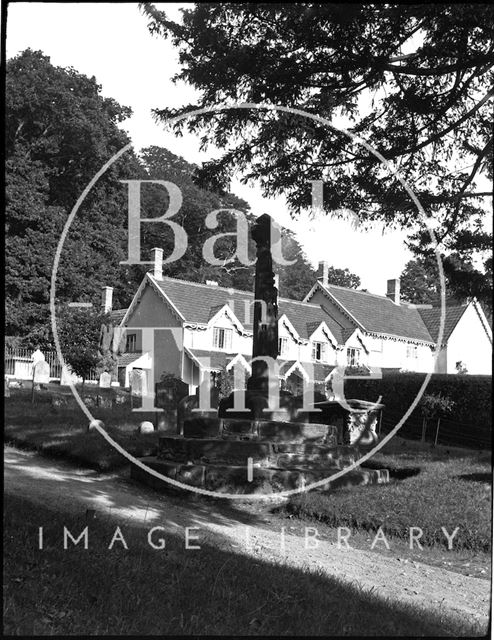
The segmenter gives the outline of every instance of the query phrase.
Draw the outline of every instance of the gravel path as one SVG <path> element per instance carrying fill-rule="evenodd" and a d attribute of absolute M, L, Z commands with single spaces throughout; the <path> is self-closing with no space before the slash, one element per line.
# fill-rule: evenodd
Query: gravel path
<path fill-rule="evenodd" d="M 202 540 L 261 559 L 302 567 L 318 568 L 349 583 L 356 583 L 365 589 L 371 589 L 381 597 L 417 605 L 450 614 L 459 614 L 470 621 L 476 620 L 487 627 L 490 601 L 490 584 L 487 580 L 467 576 L 417 562 L 403 564 L 396 558 L 389 558 L 371 551 L 339 548 L 335 542 L 320 539 L 316 548 L 305 548 L 304 538 L 286 534 L 283 538 L 279 530 L 261 522 L 263 517 L 243 518 L 241 503 L 234 510 L 217 503 L 198 503 L 194 501 L 185 501 L 159 494 L 128 480 L 128 471 L 110 474 L 100 474 L 95 471 L 80 469 L 63 462 L 49 460 L 34 453 L 7 447 L 5 451 L 4 480 L 6 493 L 25 496 L 31 500 L 66 511 L 79 511 L 89 508 L 95 509 L 97 513 L 149 529 L 153 526 L 163 526 L 168 531 L 184 535 L 185 527 L 199 527 L 197 545 Z M 307 546 L 315 544 L 312 539 Z"/>

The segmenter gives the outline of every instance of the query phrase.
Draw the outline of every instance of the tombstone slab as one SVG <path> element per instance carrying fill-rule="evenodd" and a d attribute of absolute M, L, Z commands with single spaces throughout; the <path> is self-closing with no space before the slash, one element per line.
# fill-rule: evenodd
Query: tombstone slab
<path fill-rule="evenodd" d="M 146 371 L 139 369 L 132 369 L 129 376 L 131 390 L 131 394 L 135 396 L 146 396 L 148 392 L 147 391 L 147 380 Z"/>
<path fill-rule="evenodd" d="M 99 378 L 99 387 L 102 388 L 110 388 L 111 386 L 111 374 L 107 372 L 102 372 Z"/>
<path fill-rule="evenodd" d="M 34 366 L 33 383 L 36 385 L 45 384 L 49 384 L 50 372 L 50 368 L 49 363 L 44 360 L 39 360 Z"/>

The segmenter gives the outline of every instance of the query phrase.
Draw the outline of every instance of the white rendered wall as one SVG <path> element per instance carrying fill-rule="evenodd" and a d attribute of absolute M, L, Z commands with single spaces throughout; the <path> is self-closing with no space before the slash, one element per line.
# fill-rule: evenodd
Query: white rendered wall
<path fill-rule="evenodd" d="M 466 365 L 468 374 L 477 374 L 492 375 L 492 343 L 487 334 L 475 309 L 473 304 L 470 304 L 465 311 L 452 333 L 448 341 L 447 347 L 446 370 L 447 373 L 457 373 L 456 362 L 461 361 Z"/>

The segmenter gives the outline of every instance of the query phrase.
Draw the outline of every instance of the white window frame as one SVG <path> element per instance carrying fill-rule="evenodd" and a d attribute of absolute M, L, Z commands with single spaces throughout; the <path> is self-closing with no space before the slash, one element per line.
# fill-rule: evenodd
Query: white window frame
<path fill-rule="evenodd" d="M 327 343 L 320 341 L 312 341 L 312 360 L 316 362 L 327 362 Z M 318 359 L 317 355 L 318 348 L 319 346 L 320 356 Z"/>
<path fill-rule="evenodd" d="M 213 348 L 219 350 L 228 351 L 232 349 L 232 344 L 233 330 L 228 328 L 220 327 L 213 327 Z"/>
<path fill-rule="evenodd" d="M 126 352 L 128 353 L 132 353 L 136 352 L 137 348 L 137 336 L 134 332 L 134 334 L 127 334 L 126 339 Z"/>
<path fill-rule="evenodd" d="M 417 345 L 407 344 L 406 349 L 406 355 L 407 359 L 411 359 L 416 360 L 418 357 L 418 349 Z"/>
<path fill-rule="evenodd" d="M 288 338 L 285 336 L 280 336 L 278 339 L 278 355 L 281 357 L 286 355 L 288 351 Z"/>
<path fill-rule="evenodd" d="M 362 362 L 361 357 L 361 349 L 354 347 L 347 347 L 347 366 L 361 366 Z"/>

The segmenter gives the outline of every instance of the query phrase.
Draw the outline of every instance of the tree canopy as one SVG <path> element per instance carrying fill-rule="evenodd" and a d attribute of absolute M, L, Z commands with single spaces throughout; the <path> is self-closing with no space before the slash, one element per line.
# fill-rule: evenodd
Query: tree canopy
<path fill-rule="evenodd" d="M 26 50 L 6 63 L 6 333 L 13 335 L 30 335 L 32 339 L 43 344 L 50 340 L 49 305 L 50 279 L 56 247 L 68 215 L 85 187 L 99 169 L 119 150 L 129 142 L 128 136 L 117 127 L 130 114 L 130 110 L 100 95 L 100 87 L 94 78 L 88 78 L 72 69 L 65 69 L 53 66 L 48 57 L 39 52 Z M 119 280 L 119 261 L 123 259 L 126 202 L 124 190 L 118 180 L 137 170 L 135 157 L 128 155 L 111 167 L 90 192 L 74 221 L 66 240 L 60 262 L 57 280 L 57 297 L 61 300 L 88 300 L 108 282 Z"/>
<path fill-rule="evenodd" d="M 53 66 L 43 53 L 27 50 L 7 62 L 6 139 L 6 335 L 22 337 L 27 346 L 53 347 L 49 314 L 50 281 L 56 247 L 67 217 L 87 184 L 104 164 L 130 141 L 119 126 L 130 113 L 129 109 L 101 96 L 101 88 L 96 81 L 72 70 Z M 65 241 L 57 276 L 57 303 L 91 302 L 99 309 L 102 286 L 114 286 L 114 308 L 128 306 L 149 265 L 120 265 L 127 257 L 128 227 L 128 208 L 126 186 L 119 181 L 131 179 L 167 180 L 177 184 L 183 196 L 183 205 L 174 218 L 188 233 L 188 250 L 181 259 L 164 266 L 165 275 L 196 281 L 216 280 L 221 285 L 250 290 L 253 286 L 254 266 L 245 266 L 236 259 L 229 261 L 235 252 L 236 237 L 221 238 L 215 245 L 215 256 L 221 259 L 219 265 L 210 265 L 203 258 L 202 250 L 205 240 L 214 235 L 236 231 L 235 215 L 229 209 L 241 210 L 251 222 L 253 215 L 247 203 L 227 191 L 219 192 L 199 186 L 192 179 L 201 169 L 168 150 L 154 146 L 143 150 L 140 154 L 128 153 L 121 157 L 94 186 L 74 220 Z M 287 297 L 303 298 L 313 284 L 315 275 L 300 246 L 292 234 L 284 230 L 282 236 L 283 255 L 297 262 L 280 273 L 280 292 Z M 165 258 L 172 253 L 173 236 L 163 224 L 150 222 L 141 225 L 141 260 L 151 260 L 150 249 L 162 246 Z M 161 216 L 168 203 L 167 191 L 160 185 L 144 184 L 142 188 L 142 217 Z M 205 223 L 207 214 L 218 209 L 224 210 L 218 215 L 218 227 L 210 230 Z M 249 241 L 250 255 L 254 257 L 253 241 Z"/>
<path fill-rule="evenodd" d="M 156 117 L 163 120 L 195 109 L 246 102 L 295 108 L 337 122 L 347 118 L 346 128 L 376 149 L 407 180 L 434 222 L 440 250 L 447 256 L 455 253 L 459 261 L 451 260 L 450 286 L 462 286 L 464 265 L 472 265 L 472 257 L 491 248 L 491 237 L 483 225 L 486 197 L 491 195 L 478 180 L 482 173 L 492 180 L 492 136 L 491 107 L 494 57 L 493 34 L 494 9 L 488 4 L 449 4 L 197 3 L 182 11 L 182 21 L 173 21 L 150 3 L 140 3 L 152 33 L 171 38 L 178 50 L 182 70 L 176 76 L 200 91 L 197 103 L 174 109 L 156 109 Z M 177 133 L 184 128 L 201 133 L 204 145 L 209 141 L 224 151 L 221 157 L 205 165 L 199 177 L 205 183 L 224 188 L 234 170 L 260 183 L 268 196 L 283 193 L 293 211 L 311 206 L 311 180 L 324 179 L 324 211 L 328 213 L 349 208 L 365 221 L 379 220 L 409 229 L 409 245 L 418 253 L 434 248 L 427 227 L 420 220 L 414 203 L 387 167 L 350 137 L 308 118 L 268 109 L 226 109 L 189 118 L 173 125 Z"/>
<path fill-rule="evenodd" d="M 446 303 L 453 305 L 463 304 L 475 296 L 479 301 L 488 319 L 492 320 L 492 261 L 486 261 L 487 275 L 481 275 L 471 264 L 463 262 L 456 254 L 451 254 L 443 263 L 445 278 L 445 291 Z M 400 278 L 401 288 L 401 295 L 404 300 L 416 304 L 432 304 L 436 306 L 440 305 L 441 288 L 436 257 L 432 255 L 425 255 L 409 261 L 405 266 Z M 454 287 L 451 286 L 451 279 L 454 283 Z"/>
<path fill-rule="evenodd" d="M 58 310 L 57 319 L 57 328 L 61 349 L 66 363 L 74 373 L 82 378 L 83 383 L 89 376 L 92 370 L 112 372 L 115 359 L 112 349 L 102 343 L 102 328 L 110 324 L 109 314 L 104 314 L 100 310 L 92 308 L 87 309 L 73 308 L 64 306 Z"/>

